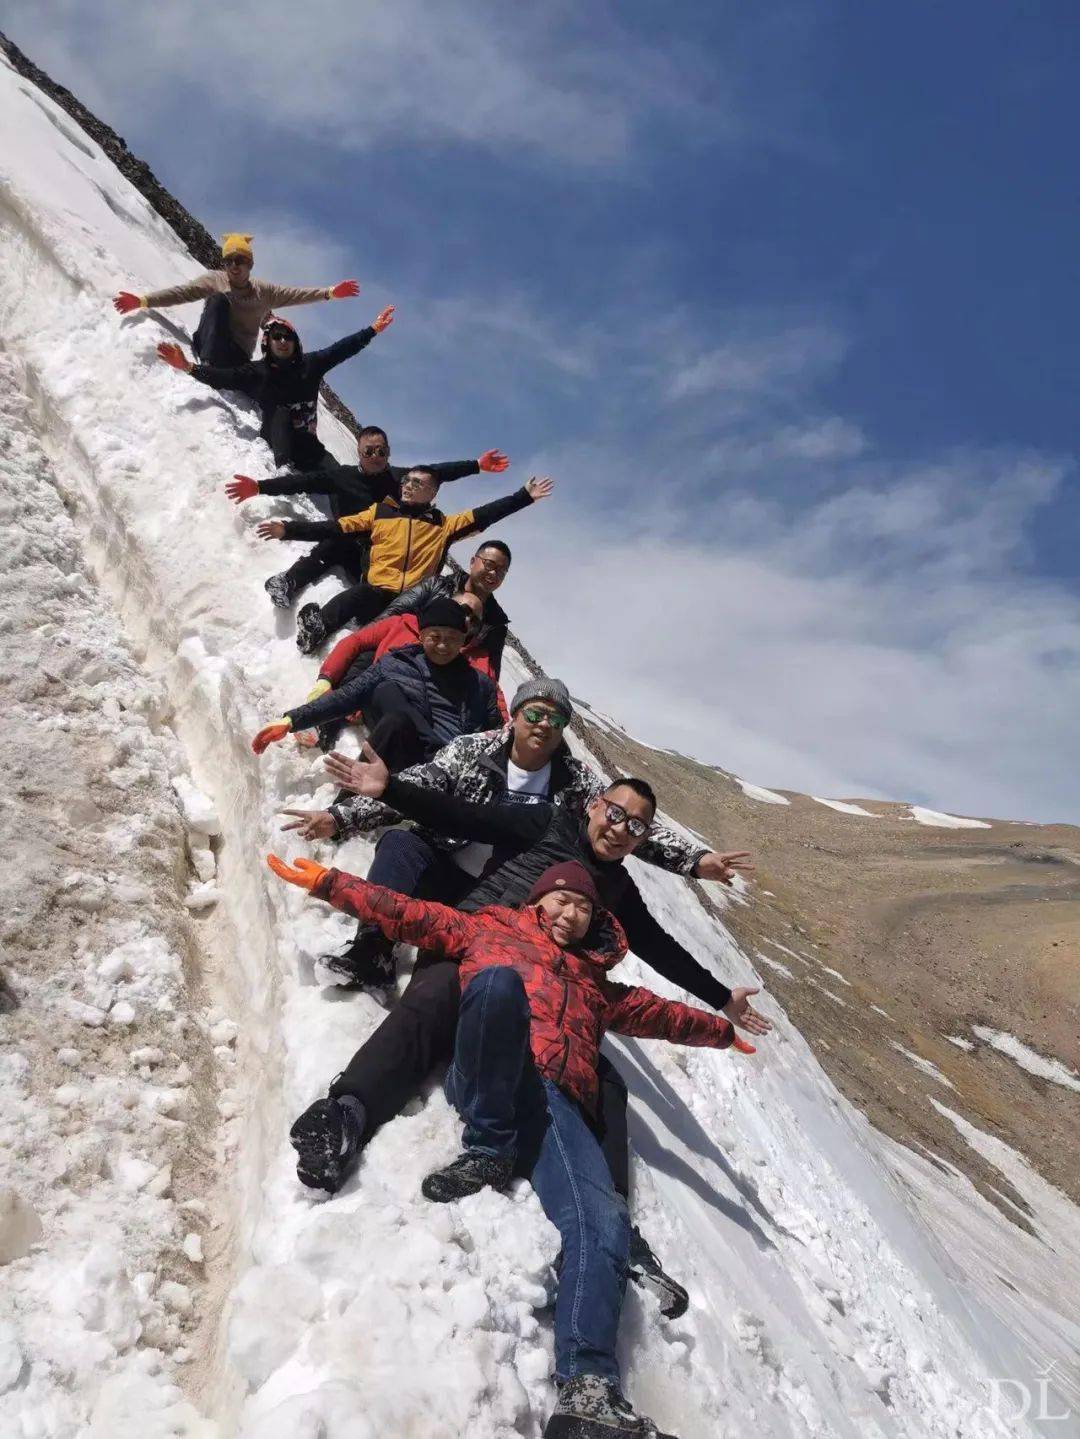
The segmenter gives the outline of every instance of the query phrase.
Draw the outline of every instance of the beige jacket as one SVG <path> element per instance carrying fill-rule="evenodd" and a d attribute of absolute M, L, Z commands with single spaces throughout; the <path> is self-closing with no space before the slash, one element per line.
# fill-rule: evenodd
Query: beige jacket
<path fill-rule="evenodd" d="M 205 299 L 216 293 L 225 294 L 230 304 L 232 338 L 250 356 L 254 354 L 261 327 L 267 316 L 278 308 L 327 300 L 329 296 L 329 287 L 305 288 L 289 287 L 255 279 L 240 288 L 231 288 L 225 271 L 207 271 L 191 281 L 150 293 L 142 297 L 145 306 L 159 308 Z"/>

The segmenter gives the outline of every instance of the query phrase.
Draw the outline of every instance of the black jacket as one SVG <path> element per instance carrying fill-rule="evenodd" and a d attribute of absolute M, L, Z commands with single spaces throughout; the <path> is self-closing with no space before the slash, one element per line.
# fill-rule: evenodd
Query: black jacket
<path fill-rule="evenodd" d="M 388 466 L 373 476 L 365 474 L 358 464 L 270 478 L 258 481 L 260 494 L 272 495 L 295 494 L 323 494 L 328 496 L 330 511 L 335 518 L 360 511 L 388 497 L 400 498 L 400 481 L 414 467 Z M 454 461 L 421 466 L 433 473 L 440 485 L 479 473 L 479 466 L 476 460 Z"/>
<path fill-rule="evenodd" d="M 388 653 L 354 679 L 314 701 L 286 712 L 296 732 L 343 718 L 364 706 L 380 683 L 393 682 L 413 709 L 427 759 L 459 735 L 498 728 L 501 724 L 494 682 L 460 657 L 438 668 L 438 681 L 421 645 L 408 645 Z"/>
<path fill-rule="evenodd" d="M 391 602 L 382 613 L 381 618 L 407 613 L 419 614 L 432 599 L 453 598 L 459 591 L 459 580 L 452 574 L 431 576 L 406 590 Z M 485 601 L 481 626 L 470 642 L 473 648 L 483 650 L 491 660 L 493 671 L 497 679 L 501 677 L 501 663 L 509 621 L 508 616 L 492 594 Z"/>
<path fill-rule="evenodd" d="M 456 796 L 391 778 L 382 799 L 388 806 L 440 835 L 491 843 L 495 850 L 485 872 L 457 907 L 470 912 L 491 904 L 520 906 L 541 874 L 551 865 L 572 859 L 581 862 L 593 875 L 604 906 L 620 920 L 633 953 L 674 984 L 718 1010 L 731 998 L 731 991 L 707 971 L 693 956 L 655 921 L 622 861 L 608 862 L 598 859 L 588 839 L 586 820 L 562 804 L 542 803 L 527 805 L 470 803 Z"/>
<path fill-rule="evenodd" d="M 247 395 L 260 406 L 262 419 L 261 436 L 273 446 L 272 428 L 275 412 L 281 408 L 288 409 L 294 437 L 294 457 L 302 465 L 309 463 L 308 450 L 313 452 L 317 462 L 325 463 L 325 451 L 315 438 L 319 387 L 324 376 L 332 368 L 357 354 L 373 340 L 377 332 L 369 326 L 320 350 L 305 354 L 297 336 L 294 356 L 284 363 L 269 357 L 234 367 L 219 367 L 196 364 L 190 372 L 193 378 L 215 389 L 235 390 Z"/>

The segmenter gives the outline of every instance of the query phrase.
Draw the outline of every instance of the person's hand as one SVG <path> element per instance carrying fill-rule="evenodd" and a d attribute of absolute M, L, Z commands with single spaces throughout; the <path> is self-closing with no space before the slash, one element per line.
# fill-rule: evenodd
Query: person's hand
<path fill-rule="evenodd" d="M 351 279 L 342 281 L 330 288 L 328 293 L 330 298 L 337 299 L 352 298 L 358 295 L 360 288 L 359 283 L 355 280 Z"/>
<path fill-rule="evenodd" d="M 300 838 L 308 840 L 332 839 L 337 833 L 337 822 L 329 810 L 312 811 L 288 809 L 281 812 L 294 817 L 293 822 L 282 825 L 282 831 L 296 831 Z"/>
<path fill-rule="evenodd" d="M 752 871 L 755 867 L 749 861 L 749 852 L 709 852 L 698 860 L 693 872 L 694 877 L 703 880 L 709 880 L 729 884 L 735 873 Z"/>
<path fill-rule="evenodd" d="M 772 1030 L 772 1023 L 755 1011 L 749 1002 L 749 996 L 760 993 L 760 988 L 740 987 L 732 990 L 731 998 L 721 1012 L 733 1023 L 753 1034 L 764 1035 Z M 738 1037 L 734 1043 L 738 1046 Z"/>
<path fill-rule="evenodd" d="M 264 521 L 257 526 L 256 533 L 262 540 L 281 540 L 285 538 L 285 527 L 283 521 Z"/>
<path fill-rule="evenodd" d="M 372 328 L 379 334 L 393 323 L 395 306 L 391 305 L 384 308 L 375 319 L 372 323 Z"/>
<path fill-rule="evenodd" d="M 159 358 L 177 370 L 189 373 L 194 367 L 192 362 L 188 360 L 180 346 L 166 342 L 160 342 L 157 347 L 157 351 Z"/>
<path fill-rule="evenodd" d="M 504 472 L 509 466 L 509 458 L 503 453 L 496 449 L 489 449 L 481 454 L 477 462 L 481 472 Z"/>
<path fill-rule="evenodd" d="M 538 501 L 550 495 L 554 487 L 554 482 L 548 477 L 532 477 L 524 486 L 534 502 Z"/>
<path fill-rule="evenodd" d="M 113 300 L 114 308 L 121 314 L 127 314 L 142 307 L 141 297 L 131 292 L 120 291 Z"/>
<path fill-rule="evenodd" d="M 238 504 L 258 495 L 260 491 L 258 482 L 250 477 L 240 474 L 235 474 L 233 481 L 227 483 L 225 488 L 228 497 Z"/>
<path fill-rule="evenodd" d="M 268 865 L 281 879 L 310 891 L 314 888 L 328 871 L 328 869 L 306 858 L 297 858 L 291 866 L 271 853 L 267 858 Z"/>
<path fill-rule="evenodd" d="M 369 742 L 365 740 L 362 746 L 363 761 L 350 760 L 344 755 L 335 751 L 326 757 L 326 767 L 334 778 L 345 784 L 341 776 L 347 769 L 348 781 L 346 787 L 355 793 L 373 799 L 381 798 L 389 781 L 390 775 L 387 766 L 371 747 Z"/>
<path fill-rule="evenodd" d="M 282 740 L 291 729 L 291 720 L 284 718 L 261 728 L 252 741 L 252 749 L 256 755 L 261 755 L 270 744 Z"/>

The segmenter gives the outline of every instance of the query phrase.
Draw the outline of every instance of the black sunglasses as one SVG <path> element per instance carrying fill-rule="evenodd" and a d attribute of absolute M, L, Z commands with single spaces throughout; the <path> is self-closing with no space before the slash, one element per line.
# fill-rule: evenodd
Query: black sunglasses
<path fill-rule="evenodd" d="M 616 803 L 608 801 L 605 807 L 605 817 L 609 825 L 614 826 L 624 824 L 630 836 L 636 839 L 642 838 L 649 832 L 650 824 L 635 816 L 630 816 L 624 808 Z"/>
<path fill-rule="evenodd" d="M 388 447 L 382 445 L 364 446 L 361 450 L 361 454 L 366 457 L 387 457 L 389 453 Z"/>

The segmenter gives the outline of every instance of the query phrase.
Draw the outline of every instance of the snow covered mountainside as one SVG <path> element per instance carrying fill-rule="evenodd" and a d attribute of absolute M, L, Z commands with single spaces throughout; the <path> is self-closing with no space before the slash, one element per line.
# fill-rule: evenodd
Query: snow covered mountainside
<path fill-rule="evenodd" d="M 0 1018 L 0 1435 L 17 1439 L 498 1439 L 539 1435 L 552 1398 L 550 1305 L 555 1239 L 528 1185 L 443 1208 L 420 1198 L 420 1177 L 455 1152 L 458 1128 L 438 1089 L 374 1138 L 353 1181 L 326 1202 L 297 1185 L 286 1129 L 382 1016 L 375 999 L 323 989 L 312 960 L 346 933 L 346 920 L 272 878 L 263 856 L 301 852 L 278 829 L 281 806 L 323 804 L 333 795 L 319 761 L 287 744 L 255 759 L 248 738 L 310 685 L 312 672 L 261 588 L 281 554 L 254 539 L 254 523 L 292 507 L 260 499 L 235 512 L 222 491 L 232 472 L 269 473 L 251 412 L 174 375 L 153 354 L 190 311 L 117 319 L 108 301 L 122 280 L 150 289 L 197 268 L 175 234 L 59 105 L 0 59 L 0 408 L 3 458 L 6 860 L 3 965 L 21 1007 Z M 774 997 L 762 1000 L 777 1029 L 753 1058 L 626 1042 L 611 1049 L 631 1088 L 636 1220 L 694 1297 L 688 1314 L 668 1324 L 650 1297 L 630 1292 L 623 1327 L 626 1387 L 639 1406 L 683 1439 L 729 1436 L 944 1439 L 1080 1434 L 1077 1376 L 1080 1226 L 1076 1209 L 995 1138 L 970 1133 L 1028 1205 L 1028 1233 L 1011 1224 L 954 1168 L 882 1137 L 839 1093 Z M 732 938 L 724 905 L 758 906 L 754 889 L 703 901 L 686 883 L 639 864 L 634 872 L 656 914 L 726 981 L 754 982 L 755 962 Z M 355 842 L 316 856 L 363 873 L 371 847 Z M 349 432 L 324 412 L 319 431 L 341 459 L 353 452 Z M 630 957 L 628 975 L 672 992 Z M 524 674 L 524 660 L 509 653 L 506 688 Z"/>

